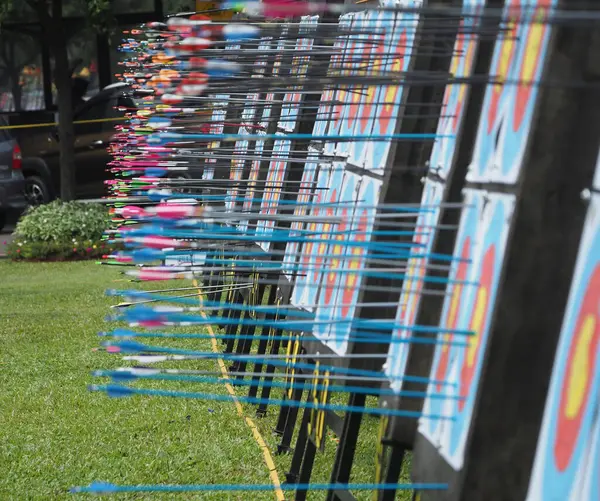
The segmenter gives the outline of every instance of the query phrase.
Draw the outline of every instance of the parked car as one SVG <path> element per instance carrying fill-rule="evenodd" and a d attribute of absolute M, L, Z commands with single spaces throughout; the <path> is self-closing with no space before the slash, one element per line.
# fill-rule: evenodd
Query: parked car
<path fill-rule="evenodd" d="M 26 183 L 23 174 L 23 165 L 21 149 L 9 129 L 1 129 L 9 124 L 8 120 L 5 115 L 0 115 L 0 230 L 5 226 L 8 216 L 13 212 L 19 213 L 27 207 L 27 202 L 24 193 Z"/>
<path fill-rule="evenodd" d="M 88 100 L 81 103 L 74 111 L 76 184 L 76 198 L 98 198 L 106 195 L 106 187 L 104 181 L 112 177 L 106 171 L 106 167 L 111 158 L 107 149 L 119 119 L 124 117 L 125 113 L 116 108 L 135 108 L 135 101 L 129 96 L 130 87 L 122 82 L 107 86 Z M 30 205 L 36 205 L 49 202 L 60 194 L 60 182 L 59 139 L 57 128 L 25 135 L 21 141 L 23 154 L 27 161 L 23 168 L 26 184 L 26 192 Z"/>

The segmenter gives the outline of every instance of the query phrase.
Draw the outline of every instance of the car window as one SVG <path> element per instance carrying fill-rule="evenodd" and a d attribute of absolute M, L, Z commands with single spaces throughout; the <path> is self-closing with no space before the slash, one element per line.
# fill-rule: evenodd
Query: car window
<path fill-rule="evenodd" d="M 105 100 L 102 101 L 95 101 L 88 105 L 84 105 L 81 109 L 76 112 L 74 117 L 75 123 L 75 131 L 76 135 L 83 134 L 100 133 L 103 128 L 103 122 L 98 120 L 105 119 L 109 102 Z"/>

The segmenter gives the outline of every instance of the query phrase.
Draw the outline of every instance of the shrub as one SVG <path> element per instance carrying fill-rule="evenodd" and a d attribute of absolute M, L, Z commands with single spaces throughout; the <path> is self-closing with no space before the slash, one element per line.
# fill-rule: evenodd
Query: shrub
<path fill-rule="evenodd" d="M 39 260 L 62 260 L 98 257 L 113 250 L 102 238 L 104 231 L 111 226 L 110 216 L 106 207 L 101 205 L 76 202 L 64 202 L 57 200 L 48 204 L 30 208 L 22 217 L 16 227 L 13 241 L 8 247 L 7 251 L 9 256 L 14 259 Z"/>

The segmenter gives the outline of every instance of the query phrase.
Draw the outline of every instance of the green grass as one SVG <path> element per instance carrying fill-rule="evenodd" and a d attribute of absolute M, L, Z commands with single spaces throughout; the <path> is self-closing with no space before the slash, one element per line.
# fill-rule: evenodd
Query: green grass
<path fill-rule="evenodd" d="M 66 493 L 70 487 L 98 480 L 124 484 L 265 483 L 270 482 L 263 456 L 249 429 L 231 404 L 177 399 L 136 397 L 124 399 L 111 399 L 100 393 L 90 393 L 85 386 L 96 381 L 89 373 L 96 369 L 123 366 L 120 357 L 93 350 L 100 345 L 96 333 L 108 327 L 103 320 L 116 300 L 102 295 L 106 288 L 130 288 L 117 270 L 88 263 L 14 263 L 3 261 L 0 265 L 0 484 L 0 500 L 55 499 L 83 498 Z M 376 439 L 378 420 L 365 418 L 361 431 L 352 482 L 373 482 Z M 187 495 L 126 495 L 117 499 L 191 499 L 274 500 L 270 493 L 209 494 Z M 329 436 L 325 453 L 317 455 L 312 482 L 328 482 L 336 447 Z M 271 434 L 277 418 L 277 409 L 272 406 L 265 418 L 255 420 L 272 451 L 278 439 Z M 142 386 L 227 393 L 222 386 L 147 383 Z M 274 457 L 281 479 L 291 463 L 291 455 Z M 216 362 L 180 362 L 185 367 L 216 370 Z M 211 350 L 208 340 L 178 344 L 192 349 Z M 324 493 L 313 493 L 309 499 L 324 499 Z M 246 406 L 246 415 L 254 417 L 253 407 Z M 272 396 L 279 399 L 281 391 L 273 390 Z M 360 499 L 370 499 L 366 493 L 360 493 Z M 245 395 L 245 389 L 239 388 L 238 395 Z M 145 340 L 150 344 L 160 344 L 152 340 Z"/>

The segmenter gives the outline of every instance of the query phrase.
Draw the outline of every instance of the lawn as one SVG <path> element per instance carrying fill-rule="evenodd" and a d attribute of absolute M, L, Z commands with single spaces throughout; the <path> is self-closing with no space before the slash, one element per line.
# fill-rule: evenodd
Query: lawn
<path fill-rule="evenodd" d="M 84 498 L 68 494 L 69 487 L 100 480 L 123 484 L 270 483 L 267 466 L 250 429 L 231 403 L 223 403 L 160 398 L 111 399 L 101 394 L 88 392 L 86 385 L 97 381 L 89 374 L 96 369 L 123 366 L 120 357 L 93 350 L 100 345 L 96 333 L 107 328 L 104 318 L 115 300 L 102 295 L 106 288 L 131 288 L 117 270 L 89 263 L 15 263 L 0 261 L 0 457 L 0 500 Z M 352 482 L 373 482 L 377 420 L 367 418 L 362 428 Z M 274 499 L 273 493 L 205 494 L 163 495 L 119 496 L 119 499 Z M 332 443 L 317 457 L 312 482 L 327 482 L 335 451 Z M 255 420 L 267 444 L 274 450 L 277 441 L 271 432 L 277 417 L 276 408 L 271 408 L 266 418 Z M 169 388 L 226 393 L 224 386 L 170 384 Z M 289 456 L 274 457 L 282 481 L 290 461 Z M 211 346 L 209 341 L 196 341 L 186 346 L 208 351 Z M 195 368 L 217 370 L 216 362 L 195 363 Z M 309 499 L 324 499 L 324 493 L 313 493 Z M 244 408 L 246 416 L 255 417 L 250 406 Z M 369 499 L 368 493 L 362 493 L 360 499 Z"/>

